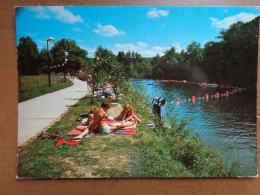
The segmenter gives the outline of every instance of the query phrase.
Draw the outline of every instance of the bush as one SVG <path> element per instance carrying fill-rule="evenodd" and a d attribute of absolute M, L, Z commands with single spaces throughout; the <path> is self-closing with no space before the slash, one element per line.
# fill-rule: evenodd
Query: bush
<path fill-rule="evenodd" d="M 84 73 L 80 73 L 78 76 L 78 80 L 79 79 L 83 81 L 85 81 L 87 74 L 87 72 L 82 72 Z"/>

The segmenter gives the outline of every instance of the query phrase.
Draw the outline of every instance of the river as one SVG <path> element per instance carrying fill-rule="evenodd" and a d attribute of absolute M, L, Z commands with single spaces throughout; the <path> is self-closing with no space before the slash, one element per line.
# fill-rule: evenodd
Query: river
<path fill-rule="evenodd" d="M 156 97 L 165 97 L 167 102 L 166 106 L 161 109 L 162 117 L 171 110 L 171 115 L 175 116 L 177 114 L 178 119 L 188 118 L 190 121 L 188 127 L 193 129 L 193 133 L 198 133 L 203 141 L 211 148 L 220 154 L 220 159 L 223 163 L 228 164 L 235 162 L 239 163 L 243 171 L 243 176 L 256 176 L 257 172 L 257 149 L 256 112 L 256 95 L 247 92 L 247 90 L 226 96 L 214 97 L 216 92 L 223 93 L 228 90 L 232 89 L 208 87 L 204 88 L 196 84 L 180 83 L 166 82 L 147 80 L 142 80 L 140 81 L 133 81 L 134 86 L 138 86 L 143 85 L 147 90 L 147 94 L 150 96 L 151 100 Z M 189 101 L 193 95 L 197 97 L 196 102 Z M 208 101 L 202 98 L 207 94 L 211 96 Z M 176 103 L 176 98 L 180 98 L 180 103 Z"/>

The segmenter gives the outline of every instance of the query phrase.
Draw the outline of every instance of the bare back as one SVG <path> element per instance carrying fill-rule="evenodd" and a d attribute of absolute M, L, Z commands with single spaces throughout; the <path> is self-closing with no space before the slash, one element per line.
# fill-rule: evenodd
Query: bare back
<path fill-rule="evenodd" d="M 93 132 L 97 129 L 102 129 L 106 123 L 104 119 L 105 119 L 105 113 L 102 108 L 98 108 L 100 109 L 97 109 L 94 111 L 93 122 L 90 129 L 90 132 Z"/>

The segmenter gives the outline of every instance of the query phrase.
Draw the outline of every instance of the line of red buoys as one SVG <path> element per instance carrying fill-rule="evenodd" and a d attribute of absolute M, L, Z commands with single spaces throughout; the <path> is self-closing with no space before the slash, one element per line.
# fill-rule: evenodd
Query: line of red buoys
<path fill-rule="evenodd" d="M 168 82 L 188 84 L 197 84 L 202 87 L 214 87 L 214 88 L 218 87 L 231 89 L 230 88 L 233 90 L 231 92 L 227 91 L 225 93 L 221 93 L 221 94 L 218 92 L 214 95 L 205 94 L 205 96 L 201 97 L 192 96 L 191 99 L 182 99 L 183 102 L 189 101 L 196 102 L 196 100 L 204 100 L 204 98 L 207 102 L 209 99 L 210 98 L 219 98 L 223 96 L 228 97 L 229 97 L 230 94 L 234 94 L 234 93 L 243 91 L 247 88 L 243 88 L 233 87 L 229 85 L 225 86 L 222 84 L 212 83 L 200 82 L 198 83 L 190 81 L 182 80 L 169 80 L 161 79 L 163 80 L 157 79 L 155 79 L 155 81 Z M 181 98 L 176 98 L 176 102 L 179 103 L 181 102 Z M 137 80 L 148 80 L 146 79 L 134 79 Z M 172 103 L 173 103 L 173 101 L 169 101 Z M 150 78 L 149 80 L 151 80 Z"/>

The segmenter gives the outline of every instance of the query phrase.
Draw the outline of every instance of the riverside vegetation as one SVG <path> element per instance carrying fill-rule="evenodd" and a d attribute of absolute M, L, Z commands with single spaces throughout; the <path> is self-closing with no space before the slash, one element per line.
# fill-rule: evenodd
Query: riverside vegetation
<path fill-rule="evenodd" d="M 186 128 L 187 122 L 185 119 L 179 122 L 174 117 L 168 116 L 170 124 L 157 120 L 155 116 L 151 113 L 151 105 L 145 92 L 144 88 L 135 89 L 127 83 L 123 89 L 124 95 L 121 100 L 116 101 L 123 105 L 127 103 L 132 105 L 137 116 L 142 119 L 142 123 L 138 124 L 135 135 L 108 134 L 96 134 L 89 139 L 83 139 L 79 145 L 71 146 L 67 146 L 62 149 L 55 147 L 53 140 L 47 139 L 41 139 L 41 134 L 37 137 L 25 145 L 21 146 L 18 150 L 18 178 L 90 178 L 94 177 L 103 178 L 141 178 L 152 177 L 156 178 L 200 177 L 235 177 L 242 174 L 238 164 L 234 163 L 230 166 L 225 165 L 219 161 L 218 154 L 203 143 L 197 134 L 191 135 L 191 129 Z M 45 131 L 50 133 L 57 131 L 65 138 L 69 138 L 66 134 L 80 123 L 75 120 L 83 110 L 99 107 L 104 100 L 100 97 L 94 98 L 94 104 L 90 104 L 91 98 L 86 96 L 67 111 L 53 126 Z M 152 128 L 146 125 L 146 121 L 155 121 L 156 126 Z"/>

